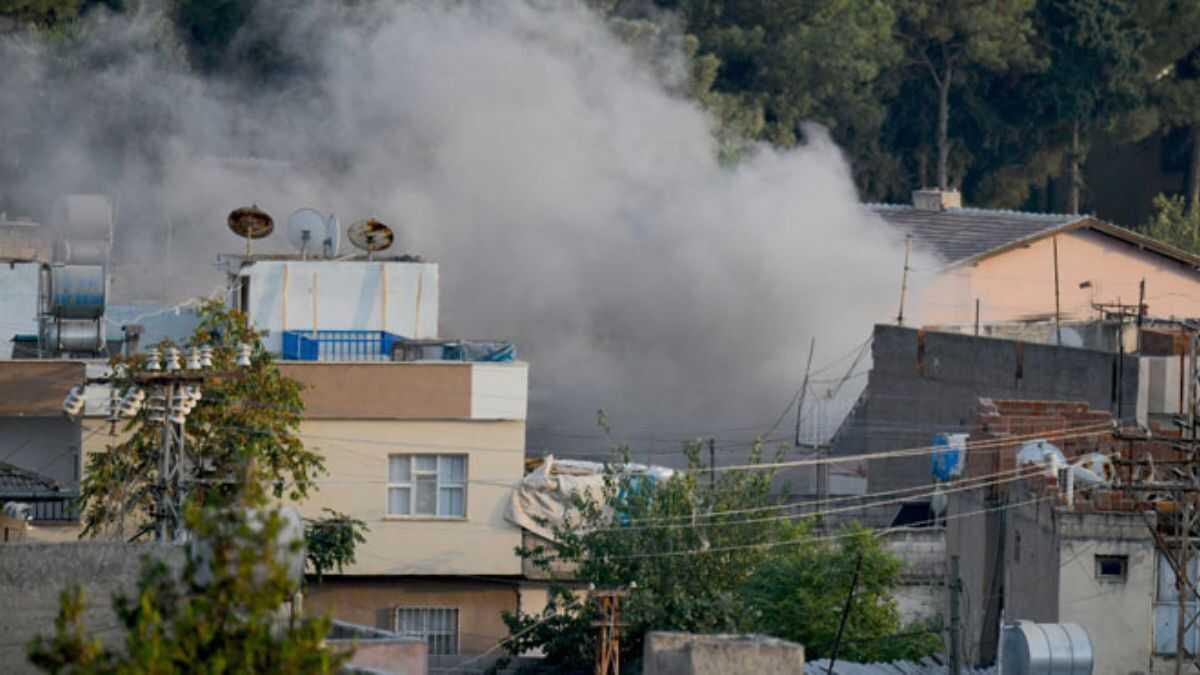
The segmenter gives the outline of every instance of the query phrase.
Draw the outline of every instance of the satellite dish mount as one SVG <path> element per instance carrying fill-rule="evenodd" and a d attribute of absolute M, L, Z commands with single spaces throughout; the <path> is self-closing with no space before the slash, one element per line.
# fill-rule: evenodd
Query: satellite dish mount
<path fill-rule="evenodd" d="M 246 240 L 246 258 L 251 256 L 251 240 L 264 238 L 272 233 L 274 228 L 274 222 L 271 216 L 256 206 L 242 207 L 231 211 L 226 222 L 232 232 Z"/>

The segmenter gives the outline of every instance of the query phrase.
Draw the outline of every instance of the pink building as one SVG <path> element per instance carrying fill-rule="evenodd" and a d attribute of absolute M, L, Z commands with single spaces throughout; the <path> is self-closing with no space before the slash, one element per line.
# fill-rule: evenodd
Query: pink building
<path fill-rule="evenodd" d="M 874 205 L 870 208 L 886 221 L 911 233 L 914 250 L 932 253 L 944 264 L 938 269 L 912 271 L 909 315 L 914 325 L 966 325 L 975 323 L 977 302 L 982 324 L 1051 321 L 1056 317 L 1056 301 L 1061 322 L 1100 319 L 1102 308 L 1113 310 L 1123 304 L 1132 313 L 1145 282 L 1144 313 L 1154 317 L 1200 318 L 1200 257 L 1134 232 L 1087 215 L 1037 214 L 1009 211 L 962 208 L 958 192 L 915 191 L 913 205 Z"/>

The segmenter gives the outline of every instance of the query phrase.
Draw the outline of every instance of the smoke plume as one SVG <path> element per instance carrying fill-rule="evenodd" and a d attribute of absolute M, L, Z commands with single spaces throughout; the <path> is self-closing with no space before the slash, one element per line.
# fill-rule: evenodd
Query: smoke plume
<path fill-rule="evenodd" d="M 772 430 L 802 380 L 810 339 L 816 338 L 816 366 L 846 355 L 820 377 L 837 380 L 875 323 L 895 313 L 903 255 L 894 232 L 860 207 L 847 163 L 825 133 L 814 127 L 804 145 L 786 152 L 757 146 L 736 166 L 720 165 L 710 117 L 678 92 L 687 71 L 680 51 L 651 58 L 619 41 L 604 19 L 575 3 L 504 2 L 416 3 L 372 9 L 369 16 L 306 8 L 296 2 L 263 3 L 252 30 L 267 31 L 303 62 L 276 82 L 243 72 L 196 75 L 163 13 L 147 2 L 129 18 L 96 15 L 82 27 L 85 38 L 69 48 L 19 36 L 5 41 L 0 120 L 16 138 L 19 181 L 0 193 L 0 209 L 34 211 L 63 191 L 95 190 L 114 194 L 118 205 L 116 298 L 173 302 L 208 292 L 223 280 L 210 265 L 217 252 L 238 252 L 243 244 L 223 227 L 227 211 L 254 202 L 281 218 L 301 205 L 336 212 L 344 223 L 371 214 L 397 227 L 401 249 L 441 264 L 443 335 L 512 338 L 531 365 L 530 448 L 570 454 L 603 450 L 595 415 L 603 408 L 617 436 L 642 449 L 683 437 L 716 435 L 727 448 Z M 843 408 L 863 379 L 852 377 L 833 409 Z M 773 436 L 789 436 L 792 417 L 774 427 Z"/>

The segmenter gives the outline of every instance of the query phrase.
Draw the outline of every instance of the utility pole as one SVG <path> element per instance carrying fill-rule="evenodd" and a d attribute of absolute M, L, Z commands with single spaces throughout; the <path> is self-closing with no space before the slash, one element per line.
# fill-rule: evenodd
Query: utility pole
<path fill-rule="evenodd" d="M 70 416 L 82 414 L 84 407 L 84 390 L 89 385 L 106 385 L 111 387 L 127 382 L 129 387 L 110 412 L 109 421 L 115 423 L 120 417 L 136 417 L 145 403 L 147 423 L 160 426 L 156 479 L 152 488 L 153 500 L 154 533 L 157 541 L 173 541 L 181 530 L 183 505 L 186 498 L 189 480 L 184 476 L 195 468 L 186 461 L 186 417 L 198 403 L 202 395 L 200 388 L 211 374 L 213 349 L 207 346 L 192 348 L 185 367 L 180 362 L 180 351 L 173 347 L 168 348 L 161 362 L 158 348 L 148 349 L 143 370 L 126 379 L 120 364 L 110 374 L 86 379 L 83 385 L 73 388 L 63 405 L 64 411 Z M 251 366 L 252 346 L 243 344 L 238 346 L 237 366 L 244 367 Z"/>
<path fill-rule="evenodd" d="M 1061 317 L 1060 294 L 1059 271 L 1057 236 L 1052 236 L 1054 273 L 1055 313 L 1056 345 L 1061 346 Z"/>
<path fill-rule="evenodd" d="M 949 578 L 946 583 L 949 593 L 950 608 L 949 645 L 949 666 L 948 675 L 961 675 L 961 629 L 960 606 L 962 587 L 961 579 L 959 577 L 959 558 L 956 554 L 950 557 Z"/>
<path fill-rule="evenodd" d="M 900 295 L 899 309 L 897 319 L 897 326 L 903 326 L 904 308 L 907 284 L 907 277 L 910 270 L 909 264 L 911 249 L 911 235 L 906 235 L 905 242 L 905 254 Z"/>
<path fill-rule="evenodd" d="M 852 581 L 844 608 L 842 613 L 832 649 L 828 667 L 826 671 L 827 675 L 832 675 L 834 666 L 837 660 L 844 630 L 850 613 L 852 608 L 852 603 L 858 583 L 862 568 L 864 557 L 861 551 L 858 556 Z"/>
<path fill-rule="evenodd" d="M 1142 353 L 1142 331 L 1143 319 L 1145 308 L 1145 293 L 1146 287 L 1145 278 L 1142 278 L 1139 283 L 1139 297 L 1136 318 L 1136 327 L 1137 331 L 1136 340 L 1136 349 L 1139 355 Z"/>
<path fill-rule="evenodd" d="M 803 410 L 808 387 L 812 360 L 815 349 L 815 336 L 810 339 L 810 349 L 807 361 L 805 373 L 801 389 L 798 395 L 795 430 L 794 447 L 800 447 L 801 443 L 801 427 Z"/>
<path fill-rule="evenodd" d="M 980 299 L 976 297 L 975 304 L 975 310 L 974 333 L 975 336 L 979 336 L 980 332 Z"/>
<path fill-rule="evenodd" d="M 592 624 L 598 629 L 598 642 L 596 652 L 595 675 L 620 675 L 619 661 L 620 655 L 620 631 L 623 625 L 620 620 L 620 608 L 621 600 L 629 595 L 630 589 L 593 590 L 591 594 L 598 602 L 603 617 Z"/>
<path fill-rule="evenodd" d="M 715 439 L 711 437 L 708 441 L 708 445 L 710 462 L 709 472 L 710 482 L 710 487 L 715 489 L 716 476 L 715 467 L 716 469 L 715 454 Z"/>

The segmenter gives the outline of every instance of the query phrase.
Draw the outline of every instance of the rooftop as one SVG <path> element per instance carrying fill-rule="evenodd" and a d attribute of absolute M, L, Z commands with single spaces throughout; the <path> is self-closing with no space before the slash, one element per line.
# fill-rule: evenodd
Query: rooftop
<path fill-rule="evenodd" d="M 1021 240 L 1034 238 L 1086 218 L 1078 215 L 1027 213 L 1015 211 L 968 208 L 951 208 L 939 211 L 922 209 L 909 205 L 872 204 L 868 207 L 886 221 L 904 229 L 947 261 L 952 263 L 970 259 Z"/>
<path fill-rule="evenodd" d="M 868 208 L 887 222 L 906 231 L 920 244 L 935 252 L 951 266 L 967 264 L 1022 246 L 1055 234 L 1087 229 L 1128 243 L 1196 269 L 1200 269 L 1200 257 L 1134 231 L 1114 225 L 1090 215 L 1033 213 L 1009 210 L 952 207 L 928 208 L 905 204 L 867 204 Z"/>
<path fill-rule="evenodd" d="M 45 493 L 55 493 L 59 491 L 59 487 L 54 480 L 31 471 L 9 464 L 0 462 L 0 496 L 17 494 L 22 495 Z"/>

